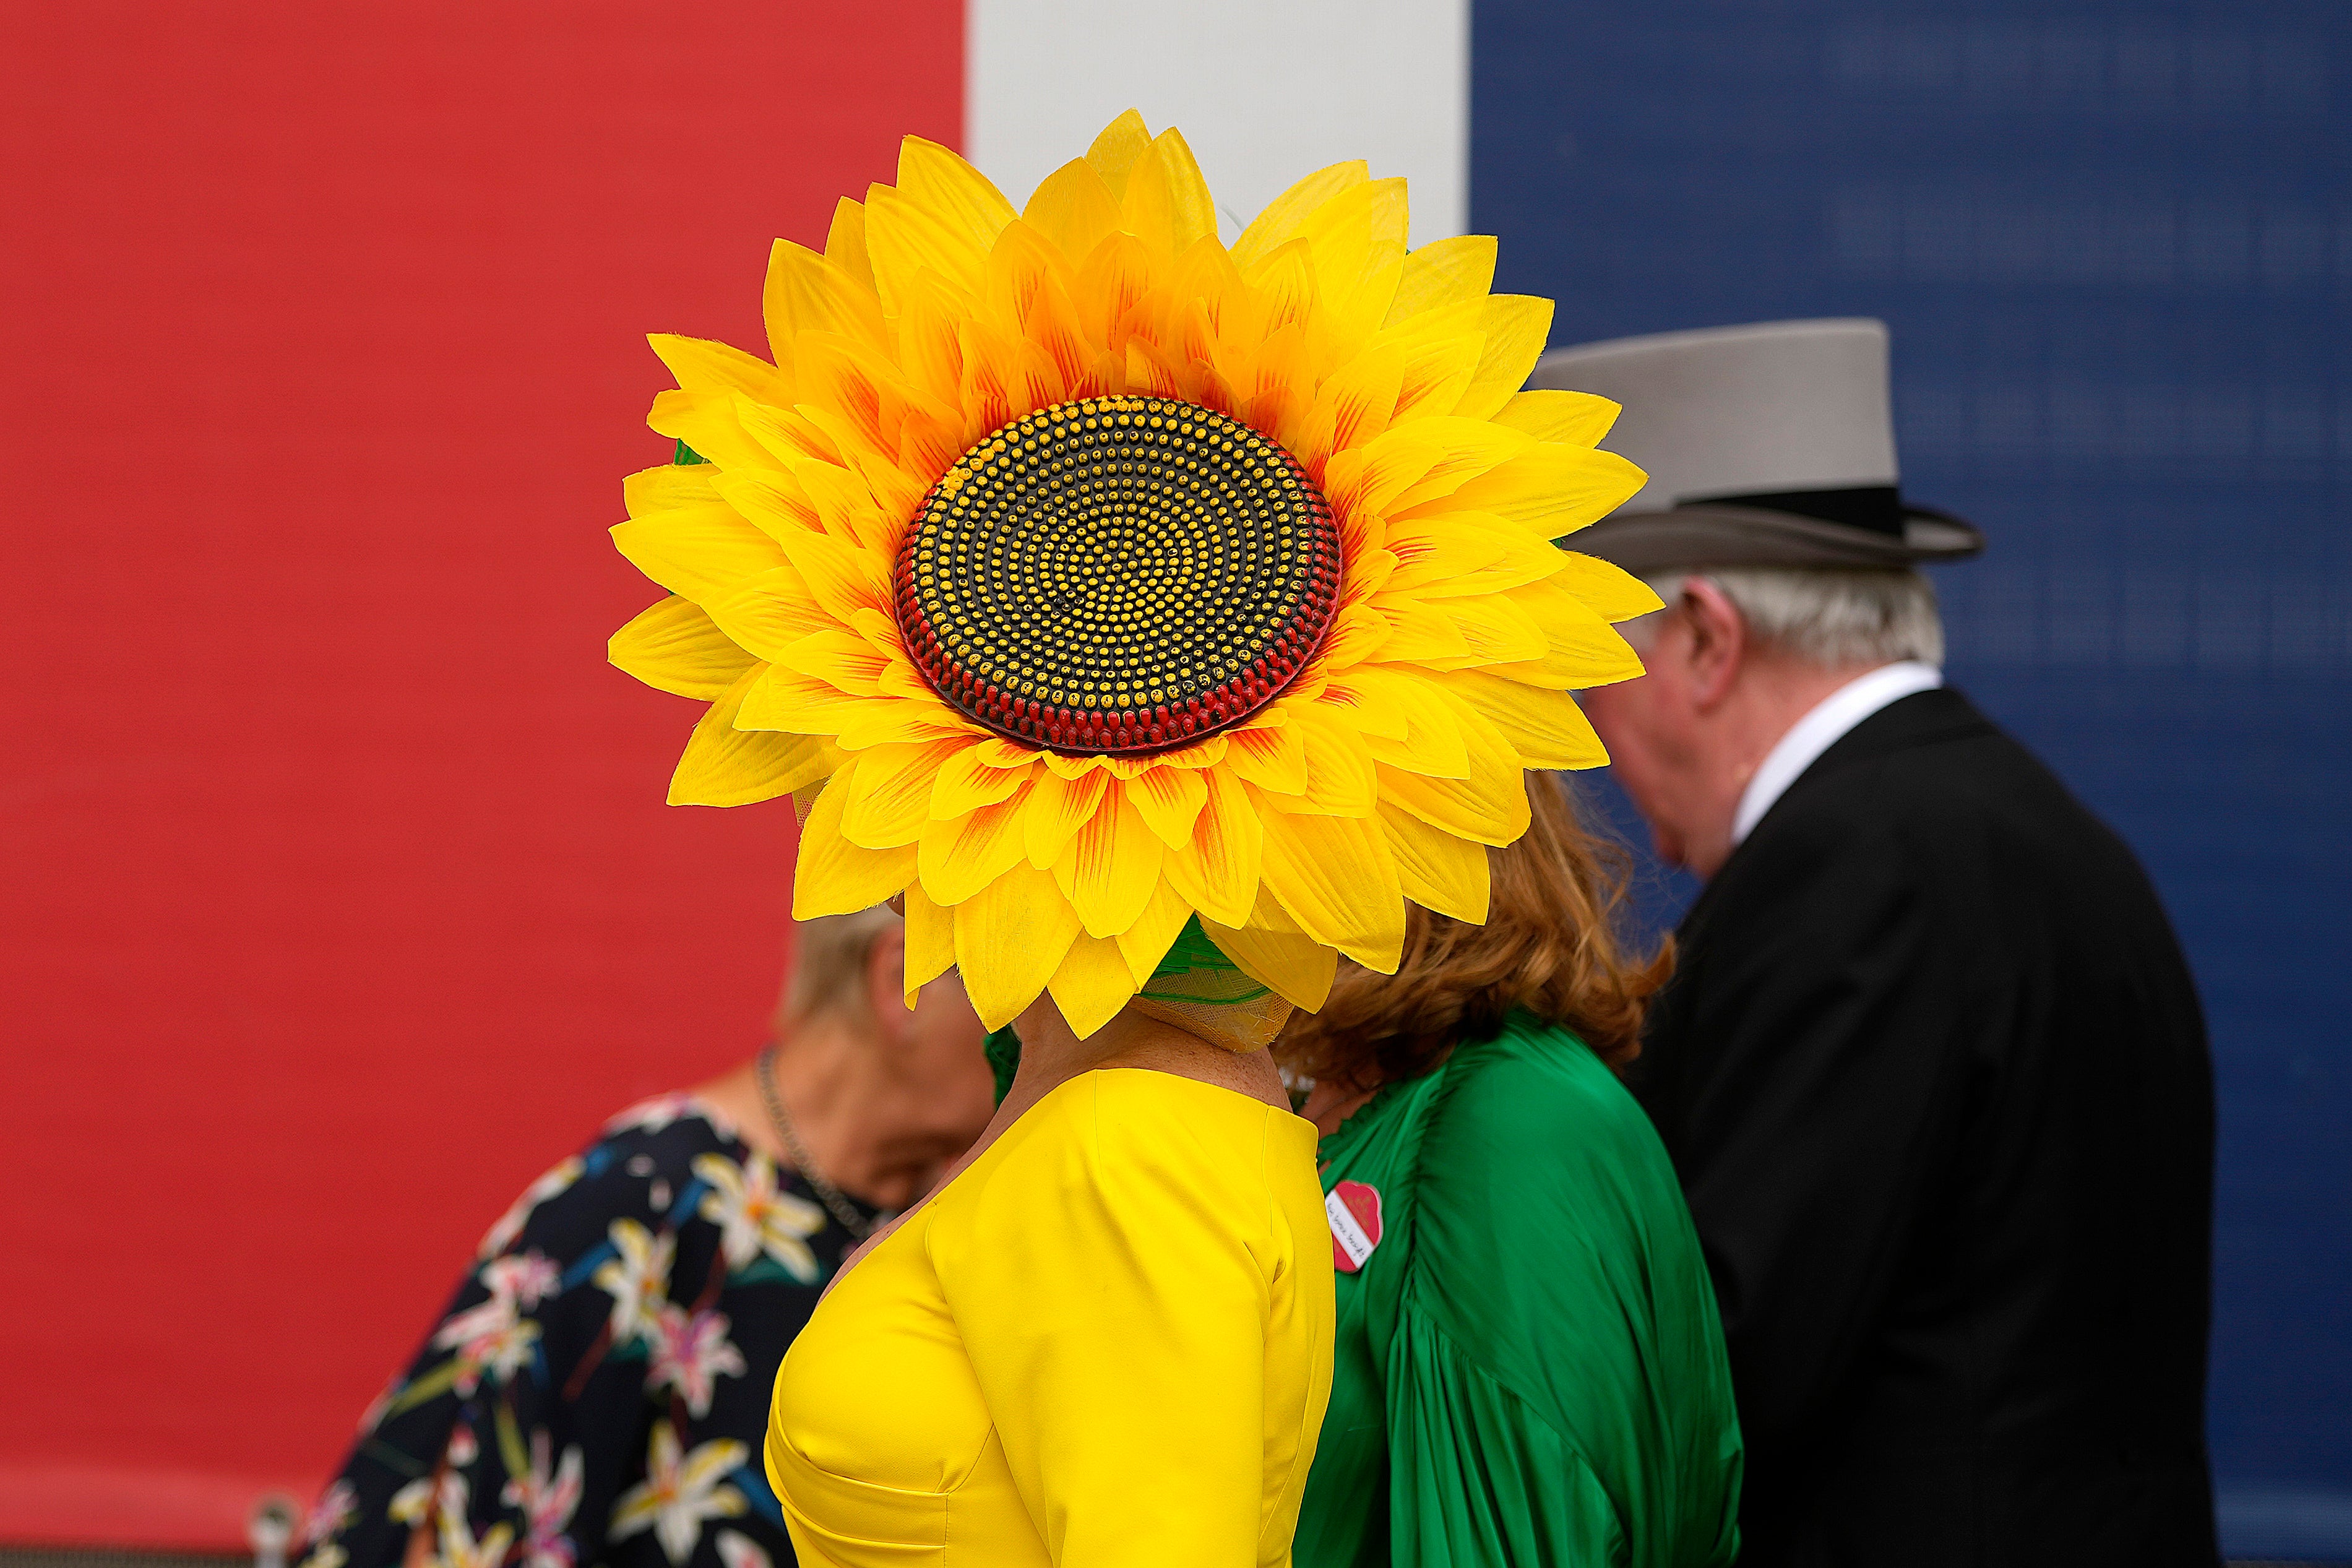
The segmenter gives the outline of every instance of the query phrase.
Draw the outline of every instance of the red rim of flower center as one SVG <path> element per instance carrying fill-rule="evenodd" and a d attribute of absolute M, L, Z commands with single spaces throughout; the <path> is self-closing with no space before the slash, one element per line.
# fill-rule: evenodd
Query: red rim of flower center
<path fill-rule="evenodd" d="M 1339 533 L 1329 505 L 1286 449 L 1244 424 L 1211 409 L 1170 399 L 1125 396 L 1081 399 L 1039 411 L 998 431 L 957 459 L 918 508 L 898 552 L 893 584 L 898 619 L 911 659 L 943 701 L 993 732 L 1024 743 L 1076 754 L 1149 752 L 1184 745 L 1242 723 L 1290 685 L 1318 649 L 1334 616 L 1340 575 Z"/>

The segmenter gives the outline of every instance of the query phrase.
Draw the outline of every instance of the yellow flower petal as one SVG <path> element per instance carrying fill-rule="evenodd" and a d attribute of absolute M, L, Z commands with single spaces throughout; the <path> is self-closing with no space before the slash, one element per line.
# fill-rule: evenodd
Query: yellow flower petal
<path fill-rule="evenodd" d="M 1548 690 L 1474 668 L 1442 677 L 1446 693 L 1467 703 L 1502 732 L 1527 768 L 1564 770 L 1605 766 L 1609 754 L 1570 692 Z"/>
<path fill-rule="evenodd" d="M 1348 341 L 1356 341 L 1377 328 L 1389 310 L 1405 257 L 1408 209 L 1405 182 L 1398 177 L 1356 184 L 1332 196 L 1302 222 L 1297 234 L 1311 246 L 1319 294 L 1348 317 L 1339 326 Z M 1358 299 L 1360 286 L 1376 278 L 1386 278 L 1386 289 L 1376 299 Z"/>
<path fill-rule="evenodd" d="M 1519 662 L 1542 658 L 1548 650 L 1547 635 L 1542 626 L 1507 594 L 1425 602 L 1425 607 L 1445 615 L 1461 635 L 1469 650 L 1456 659 L 1435 661 L 1439 668 Z"/>
<path fill-rule="evenodd" d="M 1129 168 L 1121 201 L 1124 226 L 1149 247 L 1173 259 L 1200 239 L 1216 236 L 1216 217 L 1213 203 L 1192 154 L 1181 134 L 1172 128 L 1161 132 Z"/>
<path fill-rule="evenodd" d="M 957 962 L 968 995 L 985 1027 L 1003 1028 L 1034 1002 L 1057 970 L 1081 928 L 1077 917 L 1047 874 L 1020 863 L 980 892 L 955 906 L 953 917 Z"/>
<path fill-rule="evenodd" d="M 905 951 L 903 983 L 905 1004 L 912 1009 L 919 988 L 945 973 L 955 961 L 953 917 L 950 910 L 931 900 L 918 879 L 904 889 Z"/>
<path fill-rule="evenodd" d="M 971 755 L 982 765 L 1001 769 L 1026 770 L 1040 760 L 1043 753 L 1036 748 L 1019 744 L 993 735 L 975 744 Z"/>
<path fill-rule="evenodd" d="M 792 401 L 792 382 L 775 365 L 721 342 L 667 334 L 651 334 L 647 340 L 685 392 L 719 395 L 740 393 L 766 405 L 782 405 Z"/>
<path fill-rule="evenodd" d="M 751 405 L 740 393 L 698 393 L 680 390 L 656 394 L 646 425 L 661 436 L 684 442 L 709 463 L 726 470 L 772 469 L 780 466 L 773 455 L 740 428 L 735 411 L 739 402 Z"/>
<path fill-rule="evenodd" d="M 1609 399 L 1586 393 L 1554 389 L 1540 389 L 1515 394 L 1493 417 L 1497 424 L 1523 431 L 1538 440 L 1591 447 L 1607 434 L 1620 413 L 1622 406 Z"/>
<path fill-rule="evenodd" d="M 771 538 L 782 539 L 794 532 L 824 531 L 823 519 L 803 488 L 790 473 L 769 470 L 720 470 L 713 465 L 697 465 L 689 469 L 716 474 L 716 495 Z"/>
<path fill-rule="evenodd" d="M 898 190 L 969 237 L 974 246 L 984 252 L 1016 215 L 1011 204 L 989 180 L 958 154 L 938 143 L 912 135 L 902 140 L 898 173 Z"/>
<path fill-rule="evenodd" d="M 789 467 L 797 460 L 810 459 L 839 467 L 852 460 L 842 441 L 810 417 L 811 413 L 822 414 L 825 411 L 806 401 L 791 409 L 770 407 L 738 394 L 730 396 L 730 409 L 739 427 L 760 446 L 772 464 Z M 847 341 L 830 335 L 807 334 L 804 341 L 837 343 Z"/>
<path fill-rule="evenodd" d="M 1377 607 L 1391 624 L 1391 635 L 1380 647 L 1380 658 L 1388 663 L 1433 663 L 1468 658 L 1470 647 L 1453 619 L 1436 608 L 1407 595 L 1382 600 Z"/>
<path fill-rule="evenodd" d="M 1230 250 L 1234 260 L 1244 272 L 1297 237 L 1303 222 L 1345 189 L 1369 181 L 1368 164 L 1359 159 L 1329 165 L 1302 178 L 1277 197 L 1245 228 Z"/>
<path fill-rule="evenodd" d="M 1505 532 L 1505 527 L 1486 514 L 1469 513 L 1424 514 L 1393 522 L 1385 531 L 1384 547 L 1396 556 L 1398 563 L 1384 588 L 1407 593 L 1428 587 L 1433 598 L 1453 583 L 1478 573 L 1505 558 L 1524 539 L 1548 552 L 1547 565 L 1556 565 L 1559 552 L 1538 537 Z"/>
<path fill-rule="evenodd" d="M 1663 603 L 1650 585 L 1612 563 L 1576 552 L 1562 552 L 1565 558 L 1561 570 L 1547 579 L 1549 593 L 1565 592 L 1585 604 L 1609 622 L 1617 623 L 1662 609 Z M 1521 602 L 1542 619 L 1541 608 L 1521 596 Z"/>
<path fill-rule="evenodd" d="M 1402 513 L 1455 494 L 1473 480 L 1529 450 L 1535 445 L 1526 435 L 1481 420 L 1453 415 L 1417 419 L 1397 434 L 1438 446 L 1443 456 L 1392 500 L 1391 511 Z M 1460 503 L 1496 511 L 1503 510 L 1474 501 Z"/>
<path fill-rule="evenodd" d="M 935 900 L 947 905 L 959 904 L 1001 877 L 1024 857 L 1023 815 L 1028 785 L 1023 784 L 1005 800 L 982 806 L 950 821 L 932 820 L 924 826 L 920 837 L 918 868 L 924 888 Z"/>
<path fill-rule="evenodd" d="M 610 533 L 622 554 L 649 577 L 670 591 L 700 602 L 732 591 L 742 583 L 788 563 L 777 542 L 722 503 L 706 503 L 661 512 L 613 526 Z"/>
<path fill-rule="evenodd" d="M 1116 939 L 1137 987 L 1148 982 L 1194 910 L 1164 877 L 1155 886 L 1153 896 L 1138 920 Z"/>
<path fill-rule="evenodd" d="M 1337 953 L 1302 932 L 1292 930 L 1275 930 L 1264 925 L 1229 926 L 1202 915 L 1202 931 L 1230 959 L 1249 976 L 1301 1009 L 1315 1011 L 1326 1001 L 1336 973 Z"/>
<path fill-rule="evenodd" d="M 844 694 L 838 689 L 793 669 L 772 665 L 761 672 L 745 695 L 743 705 L 735 721 L 738 729 L 838 735 L 863 713 L 886 705 Z"/>
<path fill-rule="evenodd" d="M 1398 806 L 1383 805 L 1379 820 L 1397 870 L 1403 896 L 1437 913 L 1475 924 L 1484 924 L 1489 912 L 1490 867 L 1488 847 L 1432 826 Z"/>
<path fill-rule="evenodd" d="M 860 752 L 849 774 L 851 785 L 842 809 L 841 830 L 855 845 L 876 849 L 914 845 L 929 820 L 928 805 L 937 769 L 967 742 L 947 741 L 926 743 L 877 745 Z"/>
<path fill-rule="evenodd" d="M 1498 730 L 1465 704 L 1454 716 L 1463 724 L 1471 763 L 1470 777 L 1461 780 L 1427 777 L 1377 763 L 1381 799 L 1395 804 L 1427 824 L 1465 838 L 1499 847 L 1515 842 L 1528 828 L 1530 815 L 1525 793 L 1523 769 L 1517 753 Z"/>
<path fill-rule="evenodd" d="M 701 715 L 675 771 L 667 799 L 670 805 L 734 805 L 768 799 L 797 790 L 832 774 L 841 764 L 841 753 L 821 738 L 804 735 L 744 731 L 734 725 L 746 693 L 757 681 L 766 667 L 754 664 Z"/>
<path fill-rule="evenodd" d="M 1194 823 L 1207 798 L 1208 788 L 1197 770 L 1156 765 L 1124 784 L 1123 788 L 1142 818 L 1171 849 L 1181 850 L 1189 845 Z"/>
<path fill-rule="evenodd" d="M 1126 110 L 1099 133 L 1086 153 L 1084 161 L 1097 172 L 1115 198 L 1124 198 L 1129 170 L 1149 147 L 1151 140 L 1145 123 L 1138 110 Z"/>
<path fill-rule="evenodd" d="M 892 608 L 884 564 L 873 555 L 826 535 L 803 532 L 771 545 L 798 571 L 814 602 L 841 623 L 850 623 L 860 610 L 871 610 L 888 617 Z"/>
<path fill-rule="evenodd" d="M 1455 412 L 1465 417 L 1486 419 L 1501 409 L 1522 387 L 1545 349 L 1554 310 L 1552 301 L 1533 297 L 1504 295 L 1491 298 L 1483 322 L 1485 346 L 1477 371 Z"/>
<path fill-rule="evenodd" d="M 1089 935 L 1113 937 L 1133 926 L 1150 902 L 1161 868 L 1163 847 L 1123 792 L 1107 793 L 1102 804 L 1078 829 L 1055 862 L 1052 874 L 1056 886 L 1074 908 Z"/>
<path fill-rule="evenodd" d="M 1360 355 L 1325 382 L 1318 395 L 1297 456 L 1309 466 L 1331 453 L 1364 446 L 1386 431 L 1397 408 L 1405 372 L 1404 358 L 1393 351 L 1377 350 Z"/>
<path fill-rule="evenodd" d="M 1118 941 L 1082 934 L 1076 938 L 1049 984 L 1052 995 L 1077 1038 L 1087 1038 L 1118 1014 L 1137 991 L 1138 984 L 1126 962 Z"/>
<path fill-rule="evenodd" d="M 1227 766 L 1242 780 L 1276 793 L 1293 795 L 1303 794 L 1307 784 L 1306 749 L 1300 736 L 1285 724 L 1275 728 L 1252 728 L 1227 731 L 1228 749 Z"/>
<path fill-rule="evenodd" d="M 886 331 L 880 303 L 868 282 L 835 258 L 818 255 L 788 240 L 773 241 L 762 298 L 763 314 L 772 347 L 780 365 L 792 364 L 794 341 L 802 332 L 829 332 L 884 342 Z M 790 397 L 761 397 L 746 386 L 757 401 L 788 408 L 796 399 Z"/>
<path fill-rule="evenodd" d="M 1361 817 L 1372 815 L 1377 796 L 1371 759 L 1360 732 L 1316 702 L 1295 701 L 1284 704 L 1287 723 L 1279 733 L 1297 736 L 1304 753 L 1304 788 L 1294 795 L 1270 794 L 1262 798 L 1278 811 Z"/>
<path fill-rule="evenodd" d="M 1646 484 L 1645 473 L 1616 453 L 1552 443 L 1529 447 L 1480 475 L 1465 479 L 1448 496 L 1450 506 L 1490 512 L 1556 538 L 1584 526 L 1614 510 Z"/>
<path fill-rule="evenodd" d="M 867 243 L 880 301 L 886 316 L 898 314 L 915 279 L 925 268 L 936 274 L 940 282 L 969 299 L 978 295 L 984 253 L 971 243 L 968 230 L 951 226 L 888 186 L 869 187 L 866 213 Z"/>
<path fill-rule="evenodd" d="M 698 503 L 715 503 L 724 500 L 718 484 L 723 470 L 713 463 L 689 464 L 667 463 L 628 476 L 623 482 L 625 514 L 634 519 Z"/>
<path fill-rule="evenodd" d="M 1026 780 L 1034 760 L 1024 761 L 1020 769 L 1008 769 L 984 760 L 976 745 L 955 753 L 940 765 L 932 792 L 929 814 L 934 821 L 949 821 L 982 806 L 994 805 L 1010 797 Z"/>
<path fill-rule="evenodd" d="M 1364 742 L 1372 758 L 1416 773 L 1461 779 L 1470 776 L 1470 760 L 1460 725 L 1434 679 L 1414 667 L 1381 664 L 1358 667 L 1341 679 L 1364 695 L 1367 705 L 1379 707 L 1396 719 L 1404 733 L 1395 739 L 1368 732 Z"/>
<path fill-rule="evenodd" d="M 1036 775 L 1024 820 L 1024 847 L 1032 866 L 1048 871 L 1060 858 L 1070 840 L 1097 812 L 1111 782 L 1105 771 L 1092 770 L 1073 778 L 1052 767 L 1057 753 L 1045 753 L 1047 768 Z"/>
<path fill-rule="evenodd" d="M 1642 662 L 1602 615 L 1555 577 L 1512 591 L 1508 596 L 1541 626 L 1548 647 L 1540 659 L 1488 666 L 1492 673 L 1547 689 L 1582 689 L 1635 678 L 1643 673 Z"/>
<path fill-rule="evenodd" d="M 1106 237 L 1117 230 L 1121 220 L 1120 205 L 1098 173 L 1082 158 L 1064 165 L 1041 183 L 1021 213 L 1023 221 L 1038 230 L 1066 258 L 1082 261 Z"/>
<path fill-rule="evenodd" d="M 1414 352 L 1401 380 L 1394 419 L 1399 425 L 1421 418 L 1455 414 L 1476 374 L 1484 349 L 1484 338 L 1474 335 L 1430 344 Z"/>
<path fill-rule="evenodd" d="M 837 773 L 816 799 L 803 826 L 794 882 L 793 919 L 805 920 L 866 910 L 901 891 L 915 876 L 916 850 L 912 844 L 877 852 L 854 844 L 842 831 L 842 813 L 855 785 L 849 769 Z"/>
<path fill-rule="evenodd" d="M 862 637 L 835 627 L 807 636 L 784 648 L 776 663 L 855 697 L 880 696 L 880 679 L 889 664 L 885 655 Z"/>
<path fill-rule="evenodd" d="M 646 610 L 614 635 L 607 644 L 610 662 L 649 685 L 677 695 L 707 700 L 717 700 L 747 673 L 754 663 L 753 655 L 732 640 L 709 615 L 688 599 L 673 595 Z"/>
<path fill-rule="evenodd" d="M 1492 237 L 1463 236 L 1441 239 L 1413 250 L 1405 258 L 1402 277 L 1384 322 L 1392 326 L 1438 308 L 1484 299 L 1491 286 L 1498 247 Z"/>
<path fill-rule="evenodd" d="M 773 662 L 796 643 L 819 633 L 838 630 L 838 624 L 815 605 L 799 574 L 788 565 L 771 569 L 711 597 L 706 604 L 708 616 L 727 637 L 754 655 Z"/>
<path fill-rule="evenodd" d="M 1246 921 L 1256 900 L 1261 876 L 1264 825 L 1243 784 L 1228 767 L 1208 769 L 1203 775 L 1210 793 L 1195 823 L 1189 848 L 1165 861 L 1165 875 L 1178 892 L 1206 918 L 1215 918 L 1236 927 Z"/>
<path fill-rule="evenodd" d="M 1377 822 L 1363 818 L 1274 814 L 1266 816 L 1262 874 L 1266 889 L 1308 935 L 1381 973 L 1395 973 L 1405 927 L 1398 874 Z"/>
<path fill-rule="evenodd" d="M 866 247 L 864 207 L 856 200 L 845 197 L 837 200 L 824 247 L 824 257 L 867 290 L 874 288 L 874 276 Z"/>

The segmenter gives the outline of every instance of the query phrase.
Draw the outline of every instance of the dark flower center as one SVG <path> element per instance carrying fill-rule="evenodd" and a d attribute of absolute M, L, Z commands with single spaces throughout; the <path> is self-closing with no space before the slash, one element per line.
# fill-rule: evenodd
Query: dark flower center
<path fill-rule="evenodd" d="M 1284 448 L 1239 421 L 1204 407 L 1168 399 L 1118 395 L 1059 404 L 1004 426 L 959 458 L 927 496 L 908 527 L 896 566 L 897 618 L 916 665 L 946 702 L 1000 735 L 1069 752 L 1130 752 L 1180 746 L 1242 721 L 1287 687 L 1320 644 L 1333 616 L 1340 569 L 1339 533 L 1328 504 Z"/>

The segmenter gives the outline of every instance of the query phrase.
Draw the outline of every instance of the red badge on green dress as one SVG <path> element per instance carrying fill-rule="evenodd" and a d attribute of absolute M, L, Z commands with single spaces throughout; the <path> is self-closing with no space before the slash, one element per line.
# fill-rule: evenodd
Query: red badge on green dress
<path fill-rule="evenodd" d="M 1377 1246 L 1382 1235 L 1381 1197 L 1376 1189 L 1366 1184 L 1342 1180 L 1327 1194 L 1326 1210 L 1332 1234 L 1334 1268 L 1343 1273 L 1358 1273 Z"/>

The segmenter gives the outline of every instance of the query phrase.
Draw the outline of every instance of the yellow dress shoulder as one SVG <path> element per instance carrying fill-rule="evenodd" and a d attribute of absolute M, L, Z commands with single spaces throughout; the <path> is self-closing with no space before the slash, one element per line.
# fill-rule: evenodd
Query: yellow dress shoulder
<path fill-rule="evenodd" d="M 1055 1089 L 839 1281 L 787 1353 L 777 1380 L 765 1461 L 803 1563 L 844 1568 L 934 1563 L 956 1568 L 1278 1568 L 1284 1565 L 1330 1386 L 1334 1284 L 1311 1124 L 1234 1091 L 1156 1071 L 1113 1069 L 1090 1072 Z"/>

